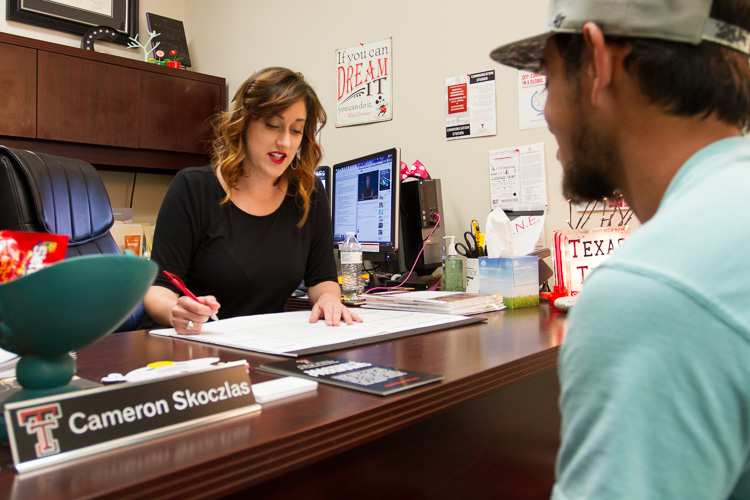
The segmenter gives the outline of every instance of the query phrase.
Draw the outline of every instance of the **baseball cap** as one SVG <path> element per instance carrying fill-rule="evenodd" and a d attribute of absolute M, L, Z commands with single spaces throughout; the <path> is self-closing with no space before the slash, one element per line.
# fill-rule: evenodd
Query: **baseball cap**
<path fill-rule="evenodd" d="M 498 47 L 491 54 L 492 59 L 504 65 L 535 72 L 540 71 L 540 61 L 546 39 L 557 33 L 581 33 L 586 22 L 594 22 L 599 25 L 605 35 L 657 39 L 697 45 L 703 41 L 720 44 L 750 55 L 750 32 L 731 24 L 708 17 L 713 0 L 551 0 L 549 5 L 547 31 L 539 35 Z"/>

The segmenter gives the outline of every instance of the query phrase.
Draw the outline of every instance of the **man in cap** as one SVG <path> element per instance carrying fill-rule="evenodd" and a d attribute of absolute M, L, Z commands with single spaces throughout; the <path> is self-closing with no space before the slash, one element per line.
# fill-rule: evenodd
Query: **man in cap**
<path fill-rule="evenodd" d="M 627 241 L 588 277 L 570 314 L 568 333 L 560 353 L 562 431 L 553 497 L 557 499 L 667 499 L 750 498 L 750 259 L 746 256 L 750 247 L 750 142 L 742 136 L 750 121 L 750 2 L 744 0 L 589 0 L 551 0 L 548 33 L 495 49 L 491 57 L 504 65 L 546 73 L 548 89 L 545 117 L 559 145 L 558 157 L 563 167 L 563 192 L 573 200 L 599 200 L 620 192 L 643 224 Z"/>

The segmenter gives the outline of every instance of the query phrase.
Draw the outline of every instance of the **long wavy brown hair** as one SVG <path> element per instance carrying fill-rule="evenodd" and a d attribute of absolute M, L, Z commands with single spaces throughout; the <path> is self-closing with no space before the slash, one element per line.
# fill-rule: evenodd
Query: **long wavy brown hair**
<path fill-rule="evenodd" d="M 310 197 L 315 187 L 315 178 L 314 171 L 322 157 L 322 150 L 316 139 L 316 133 L 326 124 L 327 116 L 314 90 L 305 80 L 302 74 L 280 67 L 271 67 L 258 71 L 251 76 L 238 88 L 229 110 L 219 114 L 213 122 L 215 136 L 211 163 L 214 169 L 221 175 L 229 189 L 222 203 L 228 203 L 231 199 L 231 189 L 236 187 L 243 173 L 242 163 L 246 155 L 245 135 L 250 122 L 259 119 L 266 119 L 282 113 L 301 98 L 305 102 L 307 115 L 298 157 L 291 164 L 297 168 L 287 168 L 283 175 L 287 176 L 289 181 L 296 180 L 297 187 L 295 195 L 297 205 L 301 208 L 302 214 L 296 227 L 303 227 L 309 213 Z"/>

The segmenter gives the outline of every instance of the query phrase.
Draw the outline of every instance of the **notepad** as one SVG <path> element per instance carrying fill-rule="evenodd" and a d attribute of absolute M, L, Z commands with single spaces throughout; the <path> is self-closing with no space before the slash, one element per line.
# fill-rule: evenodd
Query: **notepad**
<path fill-rule="evenodd" d="M 318 385 L 317 381 L 303 379 L 298 377 L 287 376 L 282 378 L 254 384 L 251 385 L 252 391 L 257 403 L 263 404 L 316 390 Z"/>

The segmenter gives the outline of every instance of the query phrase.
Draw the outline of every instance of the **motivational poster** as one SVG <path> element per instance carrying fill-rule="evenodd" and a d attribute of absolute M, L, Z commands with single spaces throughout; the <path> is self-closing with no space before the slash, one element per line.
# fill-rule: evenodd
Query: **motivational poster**
<path fill-rule="evenodd" d="M 392 40 L 388 39 L 336 50 L 337 68 L 337 96 L 336 127 L 340 127 L 391 120 L 393 112 L 392 107 Z"/>

